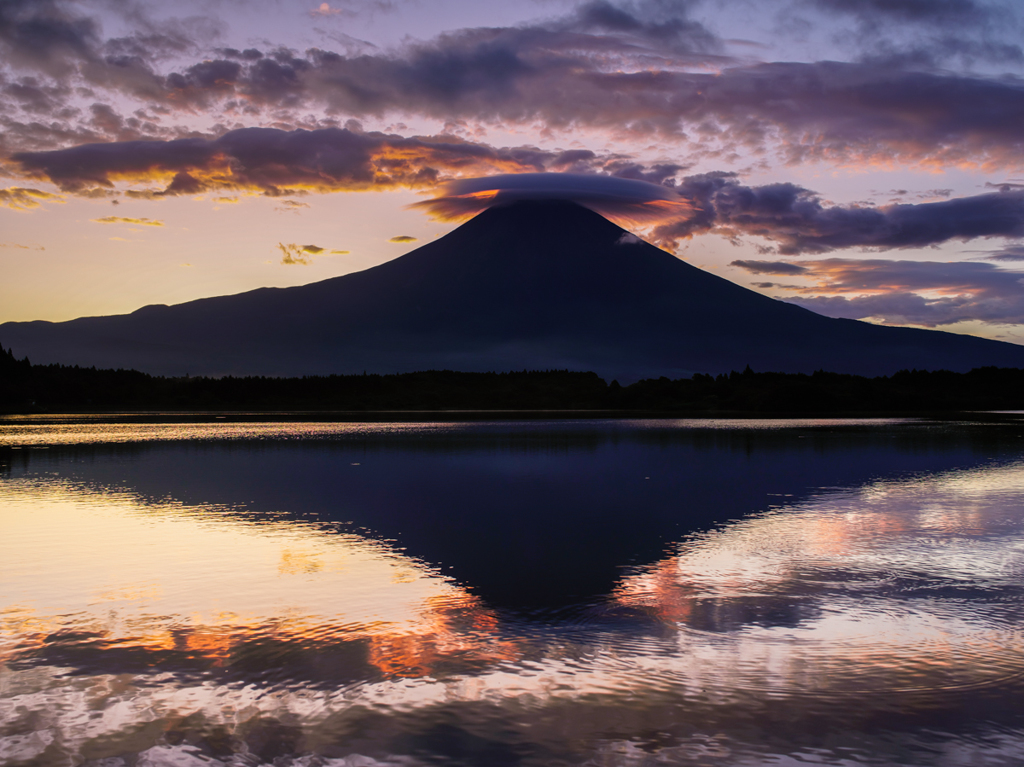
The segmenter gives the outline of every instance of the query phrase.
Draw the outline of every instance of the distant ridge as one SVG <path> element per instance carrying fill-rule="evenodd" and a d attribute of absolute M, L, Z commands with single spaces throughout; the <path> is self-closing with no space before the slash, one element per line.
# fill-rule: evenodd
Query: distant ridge
<path fill-rule="evenodd" d="M 809 373 L 818 369 L 863 375 L 887 375 L 903 369 L 966 371 L 981 366 L 1024 367 L 1024 346 L 937 331 L 877 326 L 857 321 L 827 318 L 757 293 L 692 266 L 641 240 L 590 210 L 569 202 L 535 201 L 490 208 L 442 238 L 394 260 L 368 270 L 299 287 L 269 288 L 170 306 L 147 306 L 129 315 L 83 318 L 63 323 L 29 322 L 0 324 L 0 341 L 34 362 L 135 369 L 159 375 L 306 375 L 407 372 L 432 369 L 475 371 L 538 369 L 592 370 L 609 380 L 727 372 L 746 368 Z"/>

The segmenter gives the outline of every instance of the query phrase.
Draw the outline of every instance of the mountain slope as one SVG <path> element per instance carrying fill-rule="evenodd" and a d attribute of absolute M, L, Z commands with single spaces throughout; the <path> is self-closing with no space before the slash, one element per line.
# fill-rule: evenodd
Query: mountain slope
<path fill-rule="evenodd" d="M 855 321 L 827 318 L 761 295 L 696 268 L 632 236 L 597 214 L 569 202 L 523 202 L 491 208 L 442 238 L 376 268 L 300 287 L 258 290 L 171 306 L 148 306 L 128 315 L 86 318 L 60 323 L 37 322 L 0 324 L 0 341 L 31 361 L 133 368 L 160 374 L 245 374 L 290 375 L 363 372 L 396 372 L 437 368 L 492 370 L 556 368 L 587 369 L 622 379 L 743 369 L 807 372 L 820 369 L 872 375 L 908 368 L 965 370 L 984 365 L 1024 367 L 1024 346 L 935 331 L 881 327 Z"/>

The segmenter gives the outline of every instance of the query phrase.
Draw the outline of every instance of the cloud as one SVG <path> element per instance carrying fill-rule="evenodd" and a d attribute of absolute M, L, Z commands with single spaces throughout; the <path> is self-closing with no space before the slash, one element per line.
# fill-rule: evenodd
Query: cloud
<path fill-rule="evenodd" d="M 499 148 L 446 135 L 408 137 L 348 128 L 288 131 L 266 128 L 247 128 L 227 132 L 220 137 L 86 144 L 56 151 L 19 153 L 12 157 L 26 177 L 49 180 L 67 192 L 86 195 L 107 194 L 118 181 L 161 183 L 162 189 L 127 189 L 126 196 L 144 198 L 207 192 L 252 191 L 275 197 L 305 193 L 399 188 L 440 189 L 440 196 L 414 205 L 438 218 L 459 219 L 495 203 L 527 198 L 568 198 L 624 222 L 654 222 L 653 240 L 669 248 L 692 236 L 711 232 L 729 237 L 760 236 L 774 242 L 782 255 L 813 254 L 854 247 L 880 250 L 919 247 L 982 237 L 1024 237 L 1024 190 L 1008 184 L 991 193 L 916 204 L 827 206 L 815 192 L 790 183 L 745 186 L 734 173 L 718 172 L 679 177 L 682 165 L 667 163 L 646 166 L 619 155 L 602 155 L 586 150 L 543 150 L 528 146 Z M 38 199 L 26 192 L 17 197 L 24 208 Z M 285 199 L 281 206 L 295 209 L 304 204 Z"/>
<path fill-rule="evenodd" d="M 112 90 L 114 104 L 133 97 L 150 114 L 228 113 L 241 120 L 270 108 L 277 120 L 284 110 L 326 109 L 330 114 L 378 117 L 407 114 L 449 121 L 537 125 L 557 130 L 587 126 L 636 135 L 659 135 L 687 141 L 689 158 L 776 149 L 786 161 L 938 163 L 971 165 L 991 169 L 1022 163 L 1024 140 L 1018 127 L 1024 117 L 1024 84 L 1019 78 L 961 74 L 922 66 L 940 54 L 1024 62 L 1024 52 L 1012 41 L 1016 22 L 1008 7 L 967 0 L 853 0 L 815 0 L 802 5 L 871 23 L 872 36 L 893 26 L 931 29 L 937 36 L 924 41 L 897 39 L 883 43 L 866 60 L 750 63 L 725 56 L 722 41 L 690 13 L 691 3 L 586 1 L 564 16 L 514 26 L 460 29 L 385 51 L 340 53 L 313 47 L 302 54 L 282 48 L 238 49 L 205 45 L 218 26 L 210 21 L 146 22 L 126 37 L 101 40 L 98 22 L 59 0 L 5 0 L 0 6 L 0 48 L 10 61 L 61 77 L 66 90 L 72 70 L 89 86 Z M 30 122 L 7 119 L 5 140 L 12 146 L 32 143 L 163 137 L 171 130 L 146 117 L 55 119 L 65 97 L 44 92 L 25 85 L 24 102 L 52 119 Z M 982 28 L 1011 40 L 956 36 Z M 171 53 L 179 64 L 170 72 L 161 71 Z"/>
<path fill-rule="evenodd" d="M 275 209 L 282 212 L 297 212 L 302 209 L 312 207 L 307 203 L 294 200 L 283 200 L 277 208 Z"/>
<path fill-rule="evenodd" d="M 669 248 L 692 236 L 711 232 L 729 237 L 760 236 L 774 242 L 782 255 L 812 254 L 853 247 L 876 249 L 923 247 L 952 240 L 1024 236 L 1024 190 L 1006 184 L 993 193 L 915 204 L 827 206 L 815 192 L 790 183 L 745 186 L 734 173 L 719 172 L 679 177 L 682 165 L 667 163 L 646 166 L 619 155 L 602 155 L 586 150 L 543 150 L 528 146 L 499 148 L 446 135 L 409 137 L 345 128 L 288 131 L 266 128 L 247 128 L 227 132 L 222 137 L 87 144 L 55 151 L 18 153 L 13 158 L 25 176 L 52 181 L 66 192 L 89 195 L 108 193 L 117 181 L 161 183 L 162 188 L 126 190 L 128 197 L 147 198 L 206 192 L 252 191 L 275 197 L 305 193 L 399 188 L 440 189 L 440 196 L 414 205 L 438 218 L 459 219 L 491 205 L 517 199 L 557 198 L 574 200 L 623 222 L 654 223 L 653 240 Z M 281 206 L 295 209 L 303 204 L 285 200 Z"/>
<path fill-rule="evenodd" d="M 911 61 L 903 65 L 889 61 L 738 64 L 702 51 L 702 46 L 655 37 L 648 24 L 643 32 L 590 34 L 565 24 L 530 27 L 458 30 L 393 54 L 347 55 L 315 49 L 301 56 L 276 52 L 223 77 L 213 86 L 187 72 L 167 79 L 166 103 L 185 105 L 216 97 L 240 99 L 257 106 L 296 108 L 316 104 L 350 116 L 418 115 L 447 121 L 460 119 L 505 124 L 543 124 L 554 130 L 582 126 L 688 140 L 692 154 L 777 149 L 785 160 L 853 161 L 882 160 L 910 163 L 954 163 L 989 168 L 1020 164 L 1022 138 L 1017 128 L 1024 110 L 1024 87 L 1019 80 L 923 71 Z M 686 71 L 694 65 L 716 71 Z"/>
<path fill-rule="evenodd" d="M 756 274 L 791 275 L 799 275 L 807 273 L 809 270 L 807 266 L 788 262 L 776 262 L 753 260 L 734 260 L 728 265 L 731 266 L 741 268 L 749 272 Z"/>
<path fill-rule="evenodd" d="M 21 210 L 39 207 L 43 201 L 63 202 L 63 198 L 57 195 L 33 188 L 11 187 L 7 188 L 0 188 L 0 206 Z"/>
<path fill-rule="evenodd" d="M 0 47 L 9 63 L 38 69 L 55 76 L 65 75 L 71 70 L 70 61 L 92 58 L 100 42 L 98 24 L 94 19 L 75 15 L 64 9 L 61 4 L 52 0 L 4 0 L 0 5 Z"/>
<path fill-rule="evenodd" d="M 755 287 L 763 289 L 769 289 L 773 288 L 785 290 L 799 290 L 801 286 L 771 282 L 755 282 L 751 284 Z"/>
<path fill-rule="evenodd" d="M 16 243 L 0 243 L 0 248 L 12 248 L 17 249 L 30 250 L 45 251 L 45 246 L 32 246 Z"/>
<path fill-rule="evenodd" d="M 308 12 L 313 17 L 319 16 L 328 17 L 345 13 L 352 14 L 344 9 L 338 8 L 332 8 L 328 2 L 322 3 L 316 8 Z"/>
<path fill-rule="evenodd" d="M 413 204 L 412 208 L 419 208 L 442 220 L 457 220 L 475 214 L 490 206 L 524 200 L 556 199 L 573 201 L 606 215 L 635 220 L 650 220 L 678 214 L 689 210 L 689 206 L 670 188 L 645 181 L 600 174 L 548 173 L 523 173 L 519 174 L 504 174 L 481 178 L 461 179 L 444 184 L 438 197 Z"/>
<path fill-rule="evenodd" d="M 65 91 L 48 93 L 38 85 L 26 85 L 14 96 L 46 118 L 31 121 L 2 118 L 7 146 L 63 145 L 113 138 L 120 140 L 166 138 L 177 130 L 157 123 L 154 114 L 194 116 L 198 111 L 248 120 L 269 109 L 276 120 L 315 107 L 354 117 L 418 116 L 450 121 L 538 126 L 554 130 L 589 126 L 637 136 L 657 136 L 686 141 L 688 159 L 777 150 L 785 162 L 885 162 L 964 165 L 992 169 L 1023 164 L 1024 83 L 1018 78 L 962 74 L 926 67 L 927 58 L 941 55 L 1024 61 L 1020 46 L 995 39 L 956 37 L 959 33 L 982 28 L 1014 37 L 1004 9 L 972 0 L 814 1 L 813 8 L 873 23 L 872 30 L 906 27 L 939 30 L 924 43 L 894 38 L 860 61 L 749 63 L 724 56 L 722 40 L 693 17 L 688 3 L 586 1 L 564 16 L 515 26 L 460 29 L 384 51 L 342 53 L 316 48 L 300 53 L 281 48 L 240 50 L 204 44 L 217 29 L 213 22 L 146 22 L 126 37 L 102 40 L 97 21 L 56 0 L 5 0 L 0 6 L 0 49 L 11 61 L 60 76 Z M 111 104 L 134 98 L 147 116 L 90 114 L 57 116 L 64 109 L 72 70 L 86 85 L 112 90 Z M 170 54 L 181 63 L 171 72 L 160 71 Z"/>
<path fill-rule="evenodd" d="M 328 255 L 346 255 L 350 254 L 350 250 L 344 250 L 332 249 Z"/>
<path fill-rule="evenodd" d="M 81 15 L 82 4 L 60 0 L 4 0 L 0 5 L 0 52 L 5 62 L 22 69 L 34 70 L 65 82 L 76 76 L 89 85 L 102 87 L 151 103 L 165 102 L 190 107 L 207 102 L 209 93 L 224 92 L 224 85 L 232 76 L 220 74 L 224 67 L 219 61 L 197 63 L 180 72 L 164 76 L 156 72 L 156 65 L 165 57 L 194 55 L 223 29 L 223 24 L 210 17 L 196 17 L 155 21 L 149 17 L 142 3 L 113 3 L 132 29 L 125 37 L 102 39 L 99 15 Z"/>
<path fill-rule="evenodd" d="M 91 220 L 96 223 L 113 224 L 117 223 L 122 224 L 137 225 L 159 227 L 164 226 L 164 222 L 147 218 L 135 218 L 115 216 L 108 216 Z"/>
<path fill-rule="evenodd" d="M 858 297 L 820 297 L 790 298 L 785 300 L 829 317 L 853 319 L 877 319 L 884 324 L 934 327 L 972 321 L 993 325 L 1024 323 L 1024 301 L 1018 297 L 978 298 L 967 296 L 932 298 L 908 292 L 881 295 Z"/>
<path fill-rule="evenodd" d="M 823 314 L 854 319 L 876 318 L 888 324 L 913 324 L 932 327 L 970 321 L 992 324 L 1024 323 L 1024 272 L 1007 270 L 990 263 L 974 261 L 948 262 L 871 259 L 841 259 L 835 258 L 801 263 L 803 276 L 816 281 L 810 286 L 772 286 L 803 293 L 785 300 Z"/>
<path fill-rule="evenodd" d="M 855 16 L 876 23 L 897 19 L 907 21 L 936 24 L 975 25 L 989 20 L 998 12 L 993 7 L 969 0 L 811 0 L 810 4 L 824 10 Z"/>
<path fill-rule="evenodd" d="M 323 253 L 325 249 L 316 245 L 298 245 L 293 243 L 289 244 L 279 243 L 278 248 L 284 253 L 280 264 L 289 265 L 310 265 L 312 262 L 312 257 Z"/>
<path fill-rule="evenodd" d="M 996 251 L 985 251 L 990 254 L 984 257 L 988 260 L 1011 262 L 1024 261 L 1024 243 L 1009 243 L 1004 247 Z"/>
<path fill-rule="evenodd" d="M 653 240 L 665 244 L 675 243 L 701 233 L 711 232 L 734 237 L 744 235 L 760 236 L 775 242 L 782 255 L 811 254 L 856 247 L 880 250 L 924 247 L 954 240 L 964 241 L 981 237 L 1024 237 L 1024 190 L 1013 190 L 918 204 L 827 206 L 815 192 L 789 183 L 772 184 L 756 187 L 743 186 L 732 173 L 711 173 L 684 178 L 674 189 L 692 208 L 692 214 L 657 226 L 653 232 Z"/>
<path fill-rule="evenodd" d="M 406 235 L 400 235 L 389 238 L 389 243 L 408 243 L 417 241 L 418 238 L 412 236 Z"/>
<path fill-rule="evenodd" d="M 432 44 L 406 50 L 404 56 L 347 56 L 314 50 L 304 59 L 268 60 L 236 86 L 248 100 L 269 104 L 321 103 L 344 114 L 381 116 L 391 112 L 490 122 L 541 123 L 556 129 L 577 125 L 687 138 L 694 151 L 734 151 L 777 147 L 787 160 L 857 161 L 883 159 L 907 162 L 937 161 L 991 166 L 1008 162 L 1019 165 L 1020 135 L 1016 128 L 1024 107 L 1024 89 L 1017 80 L 921 71 L 884 62 L 782 62 L 740 66 L 715 60 L 716 72 L 680 71 L 686 57 L 644 51 L 607 37 L 588 37 L 560 29 L 465 30 L 444 35 Z"/>
<path fill-rule="evenodd" d="M 977 62 L 1021 64 L 1024 54 L 1019 44 L 1019 11 L 1011 4 L 970 0 L 801 0 L 794 5 L 799 10 L 815 9 L 832 18 L 828 22 L 841 24 L 843 31 L 835 42 L 856 54 L 860 60 L 910 69 L 938 69 L 955 61 L 971 70 Z"/>
<path fill-rule="evenodd" d="M 274 196 L 314 191 L 343 191 L 398 188 L 431 188 L 446 177 L 499 171 L 542 170 L 548 165 L 564 164 L 564 153 L 528 147 L 498 148 L 449 136 L 413 137 L 337 128 L 287 131 L 267 128 L 248 128 L 231 131 L 215 139 L 187 138 L 168 141 L 136 141 L 85 144 L 55 151 L 17 153 L 12 158 L 26 176 L 50 180 L 66 191 L 80 194 L 99 188 L 111 188 L 116 181 L 156 181 L 166 185 L 163 189 L 128 192 L 129 196 L 153 197 L 209 191 L 250 190 Z"/>
<path fill-rule="evenodd" d="M 934 291 L 951 295 L 983 291 L 992 294 L 1018 294 L 1024 297 L 1024 288 L 1020 282 L 1024 274 L 1001 268 L 993 264 L 975 261 L 944 262 L 876 259 L 849 259 L 833 258 L 802 263 L 805 273 L 818 279 L 820 284 L 811 290 L 817 291 L 826 289 L 831 293 L 885 293 L 903 291 Z"/>

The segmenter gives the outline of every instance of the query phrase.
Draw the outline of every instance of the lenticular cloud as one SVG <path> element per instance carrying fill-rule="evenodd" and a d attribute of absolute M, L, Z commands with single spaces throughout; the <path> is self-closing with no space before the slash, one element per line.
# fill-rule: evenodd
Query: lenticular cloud
<path fill-rule="evenodd" d="M 683 214 L 689 210 L 689 204 L 670 188 L 645 181 L 595 174 L 551 173 L 522 173 L 456 180 L 443 184 L 439 197 L 415 203 L 412 207 L 426 210 L 433 217 L 444 220 L 457 220 L 469 217 L 491 206 L 526 200 L 565 200 L 575 202 L 604 215 L 638 221 L 660 219 L 673 212 Z"/>

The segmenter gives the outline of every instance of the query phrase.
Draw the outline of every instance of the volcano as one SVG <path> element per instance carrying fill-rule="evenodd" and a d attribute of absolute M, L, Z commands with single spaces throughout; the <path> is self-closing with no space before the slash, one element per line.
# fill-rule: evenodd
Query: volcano
<path fill-rule="evenodd" d="M 877 326 L 858 321 L 828 318 L 752 291 L 692 266 L 641 240 L 589 209 L 564 201 L 523 201 L 488 209 L 444 237 L 375 268 L 299 287 L 262 289 L 171 306 L 147 306 L 127 315 L 82 318 L 61 323 L 29 322 L 0 324 L 0 341 L 34 362 L 135 369 L 162 375 L 298 375 L 450 369 L 468 371 L 536 369 L 592 370 L 609 380 L 724 372 L 749 366 L 758 371 L 809 372 L 820 369 L 865 375 L 882 375 L 909 368 L 963 371 L 982 366 L 1024 367 L 1024 346 L 931 330 Z"/>

